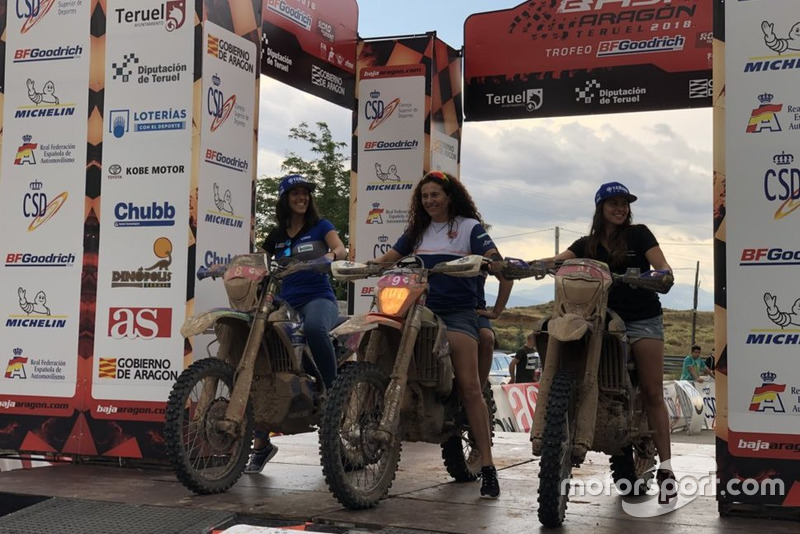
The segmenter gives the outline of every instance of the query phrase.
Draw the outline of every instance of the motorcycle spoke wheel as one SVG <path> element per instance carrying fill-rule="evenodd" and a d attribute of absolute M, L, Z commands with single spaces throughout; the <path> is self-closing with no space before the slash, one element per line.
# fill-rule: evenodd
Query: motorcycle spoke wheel
<path fill-rule="evenodd" d="M 447 473 L 458 482 L 467 482 L 476 480 L 481 471 L 482 463 L 482 456 L 478 449 L 468 424 L 464 423 L 461 427 L 460 434 L 449 438 L 441 444 L 442 456 Z M 494 435 L 494 424 L 495 414 L 497 410 L 490 384 L 487 383 L 483 391 L 484 400 L 487 406 L 488 416 L 492 438 Z M 462 414 L 465 422 L 467 414 Z"/>
<path fill-rule="evenodd" d="M 572 447 L 574 435 L 575 392 L 573 386 L 573 376 L 567 373 L 557 373 L 552 382 L 545 413 L 545 424 L 539 478 L 538 516 L 541 524 L 547 527 L 556 527 L 562 525 L 565 515 L 569 494 L 569 483 L 572 467 Z"/>
<path fill-rule="evenodd" d="M 252 408 L 248 402 L 240 431 L 235 438 L 217 429 L 217 422 L 223 419 L 230 400 L 234 382 L 234 368 L 217 358 L 207 358 L 198 361 L 182 372 L 173 387 L 167 402 L 164 435 L 168 458 L 178 479 L 186 487 L 197 494 L 213 494 L 225 491 L 235 484 L 241 475 L 248 458 L 252 436 Z"/>
<path fill-rule="evenodd" d="M 399 435 L 392 436 L 386 443 L 376 438 L 376 434 L 384 409 L 384 396 L 389 380 L 377 367 L 369 363 L 360 362 L 349 366 L 341 372 L 330 391 L 321 420 L 319 433 L 321 461 L 326 482 L 334 497 L 345 507 L 355 510 L 373 507 L 386 495 L 393 482 L 400 458 L 401 444 Z"/>

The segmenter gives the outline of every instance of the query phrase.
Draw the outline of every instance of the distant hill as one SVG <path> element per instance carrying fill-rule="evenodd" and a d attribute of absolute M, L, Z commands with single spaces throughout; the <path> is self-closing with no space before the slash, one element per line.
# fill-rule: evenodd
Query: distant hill
<path fill-rule="evenodd" d="M 553 284 L 542 284 L 534 288 L 516 289 L 513 290 L 507 307 L 511 308 L 533 306 L 539 305 L 553 300 L 554 296 Z M 693 310 L 693 300 L 694 286 L 686 284 L 675 284 L 667 295 L 659 295 L 663 307 L 675 310 Z M 698 311 L 714 311 L 713 293 L 699 287 L 698 294 Z M 487 302 L 493 303 L 497 296 L 487 294 Z"/>
<path fill-rule="evenodd" d="M 714 344 L 714 313 L 709 311 L 698 311 L 696 316 L 689 310 L 673 310 L 665 307 L 664 316 L 665 346 L 665 354 L 669 356 L 681 356 L 689 354 L 692 341 L 692 327 L 694 322 L 695 342 L 701 346 L 703 355 L 709 354 Z M 513 351 L 523 344 L 526 336 L 530 332 L 537 321 L 552 314 L 552 294 L 549 302 L 532 306 L 522 307 L 515 307 L 507 309 L 493 324 L 501 349 L 508 351 Z"/>

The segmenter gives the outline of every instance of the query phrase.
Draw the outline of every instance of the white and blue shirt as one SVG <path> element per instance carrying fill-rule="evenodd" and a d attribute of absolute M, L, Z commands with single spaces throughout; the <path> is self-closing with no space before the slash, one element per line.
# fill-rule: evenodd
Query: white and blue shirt
<path fill-rule="evenodd" d="M 425 231 L 416 250 L 413 243 L 409 243 L 406 234 L 400 237 L 393 247 L 398 252 L 404 256 L 414 253 L 420 257 L 427 268 L 431 268 L 438 263 L 455 259 L 472 254 L 484 255 L 488 251 L 496 247 L 490 236 L 477 220 L 458 216 L 451 225 L 447 224 L 431 223 Z M 478 277 L 457 278 L 441 274 L 432 274 L 429 278 L 429 291 L 426 304 L 434 312 L 442 312 L 466 309 L 473 310 L 478 306 Z"/>

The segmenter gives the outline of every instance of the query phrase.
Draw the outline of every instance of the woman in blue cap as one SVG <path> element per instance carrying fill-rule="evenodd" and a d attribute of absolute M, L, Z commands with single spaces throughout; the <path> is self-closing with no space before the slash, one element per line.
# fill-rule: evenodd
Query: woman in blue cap
<path fill-rule="evenodd" d="M 669 417 L 663 397 L 663 360 L 664 356 L 663 313 L 657 293 L 623 284 L 615 284 L 609 293 L 608 307 L 613 310 L 623 319 L 637 370 L 650 426 L 654 431 L 653 439 L 661 462 L 657 475 L 660 484 L 670 483 L 675 489 L 676 483 L 670 465 L 671 451 Z M 588 258 L 606 262 L 613 273 L 624 274 L 628 267 L 637 267 L 643 272 L 651 269 L 671 271 L 657 240 L 646 225 L 632 223 L 630 204 L 638 199 L 620 182 L 610 182 L 600 186 L 595 195 L 595 210 L 589 235 L 579 238 L 565 251 L 545 261 L 561 261 L 577 258 Z"/>
<path fill-rule="evenodd" d="M 312 194 L 316 186 L 300 175 L 288 175 L 282 179 L 279 185 L 275 216 L 277 225 L 267 236 L 261 248 L 278 261 L 289 258 L 306 261 L 326 256 L 332 261 L 346 258 L 346 250 L 333 224 L 319 215 Z M 282 283 L 280 297 L 289 303 L 303 318 L 303 329 L 307 343 L 325 384 L 326 388 L 330 388 L 336 376 L 336 359 L 334 349 L 329 337 L 329 332 L 335 325 L 338 318 L 338 306 L 329 278 L 326 274 L 309 271 L 302 271 L 289 276 Z M 277 453 L 277 447 L 272 444 L 266 434 L 257 431 L 254 446 L 244 473 L 259 473 L 267 462 Z"/>

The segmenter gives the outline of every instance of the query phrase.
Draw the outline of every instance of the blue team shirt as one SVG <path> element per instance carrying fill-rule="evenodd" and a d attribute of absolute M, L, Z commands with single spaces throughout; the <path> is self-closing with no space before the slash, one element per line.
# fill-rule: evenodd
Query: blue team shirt
<path fill-rule="evenodd" d="M 404 256 L 414 253 L 422 259 L 425 266 L 430 268 L 438 263 L 455 259 L 472 254 L 484 255 L 488 251 L 496 247 L 489 235 L 477 220 L 460 216 L 455 218 L 452 229 L 447 225 L 437 231 L 434 224 L 429 225 L 415 250 L 405 234 L 401 236 L 393 247 L 398 252 Z M 429 290 L 426 305 L 435 312 L 443 312 L 467 309 L 475 310 L 479 302 L 478 277 L 457 278 L 441 274 L 432 274 L 429 278 Z"/>
<path fill-rule="evenodd" d="M 262 247 L 278 261 L 282 259 L 291 258 L 306 261 L 316 259 L 329 252 L 325 237 L 329 232 L 335 229 L 332 223 L 325 219 L 320 219 L 310 228 L 301 230 L 293 239 L 286 234 L 285 228 L 277 228 L 268 235 Z M 293 274 L 283 280 L 280 292 L 280 297 L 287 301 L 293 308 L 298 309 L 313 300 L 323 298 L 336 302 L 335 296 L 327 274 L 306 271 Z"/>

